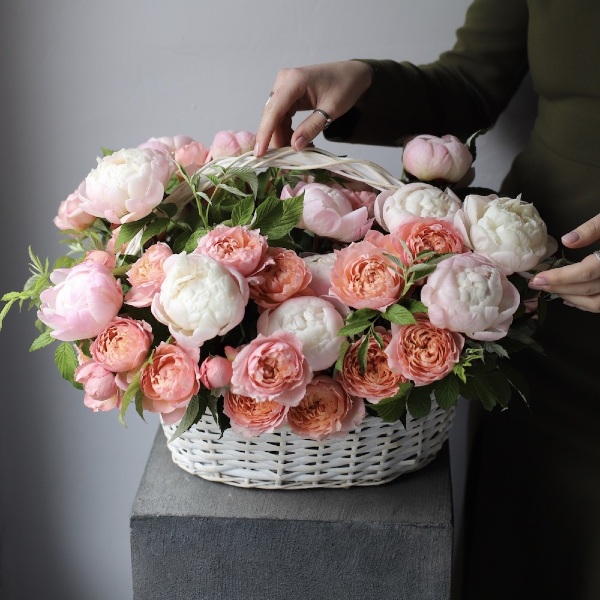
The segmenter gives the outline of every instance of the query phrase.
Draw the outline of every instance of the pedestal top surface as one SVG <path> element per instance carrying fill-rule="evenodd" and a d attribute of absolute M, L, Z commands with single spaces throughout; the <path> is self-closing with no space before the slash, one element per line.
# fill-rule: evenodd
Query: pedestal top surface
<path fill-rule="evenodd" d="M 188 473 L 172 462 L 165 437 L 159 427 L 132 509 L 132 518 L 168 516 L 175 517 L 271 519 L 325 521 L 370 522 L 444 526 L 452 524 L 452 508 L 449 458 L 446 444 L 434 461 L 418 471 L 401 475 L 392 482 L 380 485 L 330 489 L 274 490 L 249 489 L 209 481 Z"/>

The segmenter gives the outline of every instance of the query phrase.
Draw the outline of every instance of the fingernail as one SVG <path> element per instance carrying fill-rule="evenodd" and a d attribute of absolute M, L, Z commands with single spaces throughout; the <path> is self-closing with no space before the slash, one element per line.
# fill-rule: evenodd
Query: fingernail
<path fill-rule="evenodd" d="M 308 146 L 308 142 L 304 136 L 299 136 L 296 140 L 295 145 L 295 149 L 298 151 L 303 149 L 307 147 Z"/>
<path fill-rule="evenodd" d="M 529 287 L 535 288 L 544 286 L 548 283 L 546 279 L 542 277 L 538 276 L 529 281 Z"/>
<path fill-rule="evenodd" d="M 561 239 L 563 243 L 568 243 L 566 244 L 578 242 L 580 239 L 580 235 L 575 230 L 564 235 Z"/>
<path fill-rule="evenodd" d="M 576 305 L 570 302 L 566 301 L 564 301 L 563 304 L 564 306 L 571 307 L 576 307 Z"/>
<path fill-rule="evenodd" d="M 253 152 L 255 156 L 258 156 L 259 150 L 259 143 L 257 142 L 254 147 L 254 148 Z"/>

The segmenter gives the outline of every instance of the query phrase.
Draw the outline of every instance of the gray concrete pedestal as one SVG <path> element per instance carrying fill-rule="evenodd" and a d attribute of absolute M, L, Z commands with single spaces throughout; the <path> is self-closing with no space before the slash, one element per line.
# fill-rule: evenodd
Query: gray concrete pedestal
<path fill-rule="evenodd" d="M 443 600 L 450 599 L 453 533 L 450 470 L 447 447 L 430 466 L 384 485 L 326 490 L 252 490 L 211 482 L 189 474 L 172 463 L 164 435 L 159 431 L 130 515 L 134 600 Z"/>

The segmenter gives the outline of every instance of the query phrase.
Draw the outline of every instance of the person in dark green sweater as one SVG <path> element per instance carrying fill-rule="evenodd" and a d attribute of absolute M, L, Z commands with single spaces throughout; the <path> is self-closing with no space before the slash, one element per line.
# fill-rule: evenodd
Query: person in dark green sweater
<path fill-rule="evenodd" d="M 600 3 L 596 0 L 474 0 L 452 48 L 433 63 L 421 66 L 390 60 L 353 60 L 280 70 L 258 129 L 255 153 L 262 156 L 270 145 L 304 148 L 323 130 L 329 140 L 397 147 L 416 134 L 455 135 L 464 140 L 474 132 L 493 126 L 529 71 L 538 100 L 537 115 L 530 138 L 513 163 L 498 192 L 534 203 L 572 264 L 535 276 L 530 287 L 557 294 L 540 337 L 545 355 L 524 354 L 513 359 L 529 379 L 533 395 L 528 409 L 515 399 L 506 411 L 482 414 L 470 469 L 465 511 L 467 523 L 463 598 L 482 600 L 556 599 L 567 600 L 600 600 L 600 374 L 600 192 L 600 80 L 595 71 L 600 48 Z M 292 131 L 292 115 L 303 110 L 313 111 Z"/>

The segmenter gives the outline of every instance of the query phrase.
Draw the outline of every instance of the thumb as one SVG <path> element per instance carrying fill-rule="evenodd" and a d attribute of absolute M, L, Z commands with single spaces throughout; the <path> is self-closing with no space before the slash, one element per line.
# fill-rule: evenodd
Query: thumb
<path fill-rule="evenodd" d="M 600 214 L 599 214 L 563 236 L 561 240 L 564 245 L 571 248 L 579 248 L 587 246 L 600 239 Z"/>

